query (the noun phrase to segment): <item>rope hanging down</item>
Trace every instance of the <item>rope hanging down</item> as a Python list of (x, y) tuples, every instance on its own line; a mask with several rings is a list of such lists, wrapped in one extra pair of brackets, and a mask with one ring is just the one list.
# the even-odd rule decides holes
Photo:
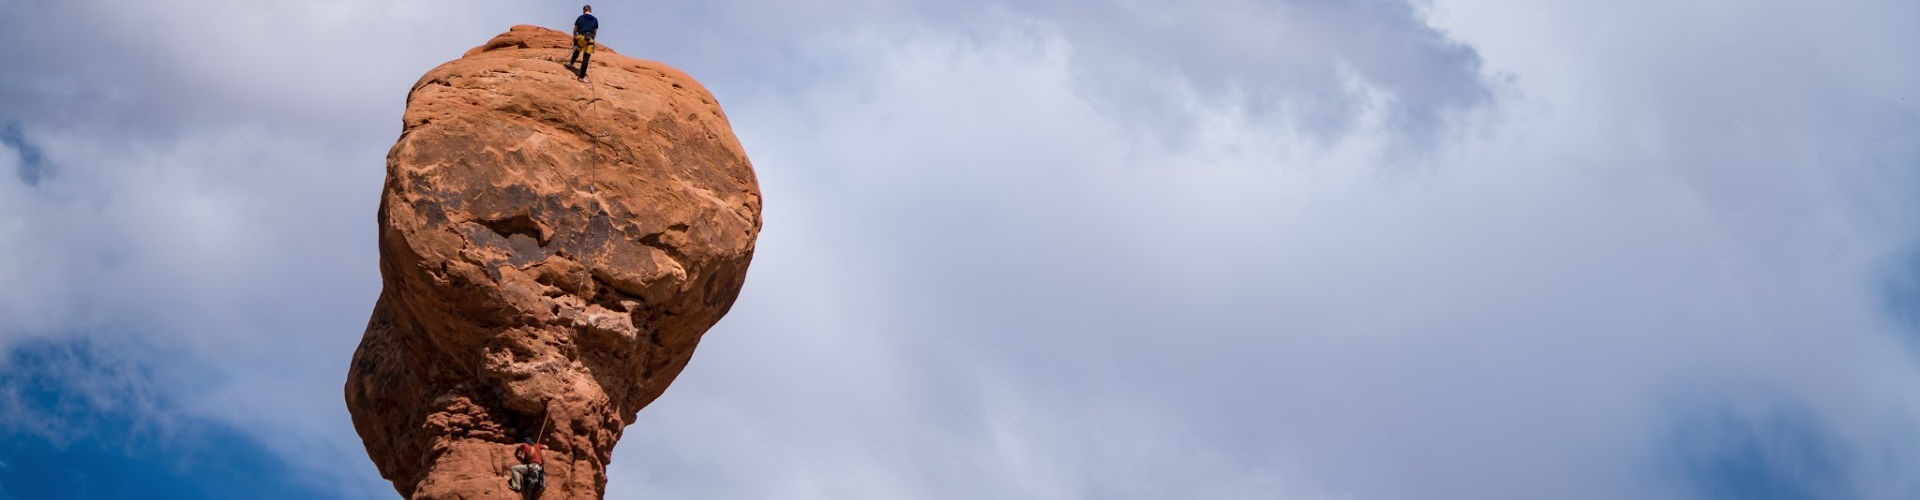
[[(598, 195), (597, 184), (597, 165), (600, 160), (602, 141), (609, 133), (599, 109), (594, 106), (599, 100), (597, 83), (588, 82), (589, 99), (583, 104), (592, 115), (591, 123), (581, 128), (589, 136), (591, 143), (587, 157), (588, 163), (588, 178), (587, 187), (594, 213), (602, 217), (608, 216), (604, 204)], [(592, 262), (599, 248), (586, 250), (580, 257), (586, 261), (582, 263), (583, 273), (581, 290), (587, 290), (591, 283)], [(588, 221), (589, 237), (593, 229), (594, 221), (591, 217)], [(598, 125), (600, 129), (597, 134), (590, 128)], [(586, 112), (581, 116), (586, 119)]]
[[(587, 133), (592, 143), (588, 157), (588, 180), (587, 189), (597, 204), (598, 200), (596, 183), (597, 165), (600, 154), (601, 139), (608, 135), (608, 131), (598, 109), (593, 105), (599, 101), (597, 84), (587, 83), (589, 90), (589, 98), (584, 105), (593, 116), (590, 124), (581, 128)], [(597, 134), (589, 128), (594, 125), (600, 126), (600, 130)]]

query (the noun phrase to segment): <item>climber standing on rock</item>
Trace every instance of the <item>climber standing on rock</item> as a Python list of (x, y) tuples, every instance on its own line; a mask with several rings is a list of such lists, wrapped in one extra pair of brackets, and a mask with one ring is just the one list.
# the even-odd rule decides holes
[(546, 449), (545, 445), (537, 444), (534, 438), (529, 437), (515, 447), (515, 458), (523, 463), (512, 466), (509, 481), (510, 490), (522, 492), (523, 498), (531, 499), (538, 498), (544, 486), (544, 464), (542, 450)]
[[(591, 5), (583, 5), (583, 14), (578, 17), (574, 23), (573, 38), (574, 48), (567, 67), (575, 70), (579, 80), (583, 83), (587, 82), (587, 71), (594, 48), (596, 34), (599, 26), (596, 17), (592, 15)], [(580, 65), (575, 69), (573, 62), (576, 58), (580, 60)]]

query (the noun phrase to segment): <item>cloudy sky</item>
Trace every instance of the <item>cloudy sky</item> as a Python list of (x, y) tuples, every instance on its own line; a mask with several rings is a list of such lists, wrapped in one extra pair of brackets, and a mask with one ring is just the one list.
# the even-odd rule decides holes
[[(608, 497), (715, 499), (1920, 499), (1920, 3), (1898, 0), (1227, 0), (1203, 1), (663, 0), (597, 5), (608, 47), (686, 69), (717, 95), (760, 174), (767, 222), (743, 296), (672, 389), (630, 426), (611, 467)], [(517, 23), (565, 28), (578, 4), (516, 0), (0, 0), (0, 498), (366, 498), (392, 495), (355, 437), (340, 395), (347, 364), (379, 289), (373, 213), (408, 87), (420, 74)]]

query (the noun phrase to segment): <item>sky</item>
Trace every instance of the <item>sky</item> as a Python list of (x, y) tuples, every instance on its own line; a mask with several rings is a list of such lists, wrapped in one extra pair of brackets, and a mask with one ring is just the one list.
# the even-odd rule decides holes
[[(1920, 499), (1920, 45), (1920, 3), (1902, 1), (1622, 0), (807, 1), (663, 0), (595, 5), (605, 46), (684, 69), (715, 93), (760, 176), (766, 223), (743, 294), (672, 388), (629, 427), (609, 470), (608, 498), (721, 499)], [(387, 149), (397, 137), (407, 88), (424, 72), (518, 23), (566, 28), (577, 4), (510, 0), (0, 0), (0, 498), (377, 498), (391, 494), (354, 434), (341, 394), (348, 362), (379, 290), (374, 219)]]

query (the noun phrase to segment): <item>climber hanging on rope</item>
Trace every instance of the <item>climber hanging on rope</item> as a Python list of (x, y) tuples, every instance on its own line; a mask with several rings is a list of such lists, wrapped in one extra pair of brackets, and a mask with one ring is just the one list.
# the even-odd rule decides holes
[(522, 492), (524, 498), (532, 499), (539, 497), (541, 491), (544, 487), (544, 468), (542, 452), (546, 447), (536, 443), (534, 438), (528, 437), (520, 444), (515, 447), (515, 458), (523, 463), (512, 466), (509, 481), (510, 490)]
[(524, 438), (523, 442), (515, 447), (514, 457), (522, 463), (512, 467), (509, 479), (509, 489), (521, 492), (524, 499), (531, 500), (539, 498), (545, 485), (543, 450), (547, 447), (538, 443), (536, 438), (544, 434), (550, 411), (547, 406), (551, 401), (544, 401), (540, 429), (534, 436)]
[[(591, 5), (583, 5), (583, 14), (578, 17), (574, 24), (573, 37), (574, 49), (566, 67), (575, 71), (580, 82), (587, 82), (587, 71), (594, 48), (594, 40), (599, 26), (596, 17), (592, 15)], [(574, 59), (580, 59), (580, 64), (576, 69), (573, 63)]]

